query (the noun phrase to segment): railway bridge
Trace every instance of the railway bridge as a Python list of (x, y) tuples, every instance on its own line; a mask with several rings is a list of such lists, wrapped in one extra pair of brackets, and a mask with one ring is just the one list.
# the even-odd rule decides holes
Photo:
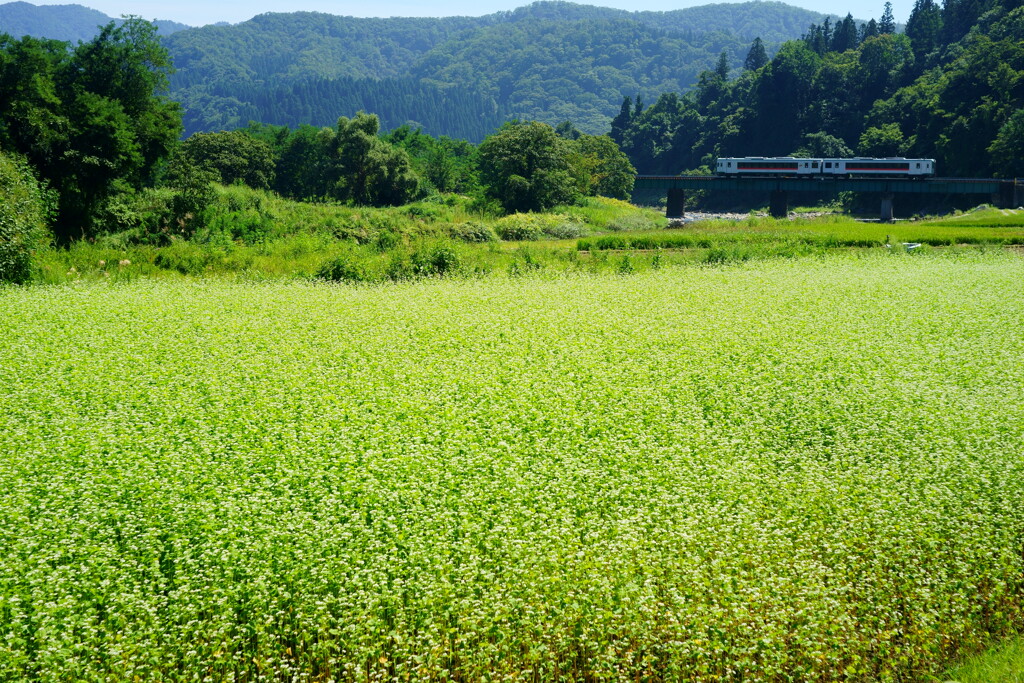
[(779, 218), (788, 216), (788, 192), (815, 192), (823, 194), (835, 194), (846, 191), (878, 193), (881, 197), (880, 219), (885, 222), (893, 220), (893, 203), (895, 194), (976, 195), (980, 199), (987, 197), (990, 202), (1002, 208), (1010, 208), (1024, 205), (1024, 179), (944, 178), (911, 179), (906, 178), (777, 177), (672, 176), (638, 175), (633, 189), (663, 190), (667, 192), (667, 218), (684, 218), (684, 208), (687, 191), (723, 191), (768, 192), (770, 199), (770, 215)]

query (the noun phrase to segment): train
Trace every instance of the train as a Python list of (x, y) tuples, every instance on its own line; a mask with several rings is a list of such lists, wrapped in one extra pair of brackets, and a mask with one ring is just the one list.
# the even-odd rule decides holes
[(868, 157), (842, 158), (749, 157), (741, 158), (723, 158), (717, 160), (716, 175), (731, 177), (795, 177), (799, 178), (830, 177), (882, 177), (889, 178), (906, 177), (919, 179), (935, 176), (935, 159), (910, 159), (901, 157), (879, 158)]

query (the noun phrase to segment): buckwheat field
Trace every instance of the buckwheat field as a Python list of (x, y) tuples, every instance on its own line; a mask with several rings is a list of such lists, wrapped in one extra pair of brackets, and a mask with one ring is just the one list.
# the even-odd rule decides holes
[(298, 282), (148, 281), (0, 289), (0, 681), (926, 681), (959, 655), (1024, 626), (1024, 259), (1013, 255), (895, 254), (658, 270), (630, 276), (533, 277), (355, 287)]

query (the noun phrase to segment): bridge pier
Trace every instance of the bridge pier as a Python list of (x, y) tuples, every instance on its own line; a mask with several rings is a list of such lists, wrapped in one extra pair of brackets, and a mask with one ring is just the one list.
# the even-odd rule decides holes
[(882, 193), (880, 213), (880, 221), (884, 223), (892, 222), (894, 217), (893, 205), (894, 197), (894, 193), (890, 192)]
[(668, 189), (666, 213), (666, 217), (670, 219), (680, 219), (685, 217), (685, 189), (671, 188)]
[(772, 190), (770, 196), (769, 213), (774, 218), (784, 218), (788, 217), (788, 199), (787, 192), (783, 190)]
[(1012, 183), (1008, 181), (1001, 184), (999, 192), (993, 195), (993, 204), (999, 208), (1006, 209), (1016, 208), (1024, 205), (1024, 183), (1014, 180)]

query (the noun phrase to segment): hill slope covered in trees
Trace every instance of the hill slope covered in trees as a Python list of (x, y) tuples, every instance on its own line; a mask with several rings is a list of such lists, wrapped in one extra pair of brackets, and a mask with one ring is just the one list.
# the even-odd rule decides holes
[(560, 2), (539, 2), (516, 10), (477, 17), (372, 19), (312, 13), (264, 14), (235, 26), (208, 26), (176, 33), (165, 40), (178, 71), (172, 76), (172, 95), (184, 103), (186, 133), (240, 127), (255, 119), (264, 123), (330, 125), (341, 115), (353, 115), (359, 108), (377, 113), (386, 129), (409, 123), (421, 125), (429, 132), (478, 141), (507, 118), (535, 119), (553, 124), (569, 119), (585, 132), (605, 133), (625, 94), (654, 99), (660, 92), (689, 89), (725, 49), (733, 66), (740, 66), (753, 38), (761, 36), (769, 45), (798, 36), (823, 15), (775, 2), (716, 5), (666, 12), (633, 12)]
[[(17, 38), (27, 35), (35, 37), (74, 42), (90, 40), (99, 33), (99, 27), (104, 26), (111, 21), (120, 21), (101, 12), (78, 4), (37, 6), (30, 3), (18, 1), (0, 5), (0, 33), (7, 33)], [(167, 20), (155, 20), (159, 35), (167, 35), (189, 28), (187, 25)]]

